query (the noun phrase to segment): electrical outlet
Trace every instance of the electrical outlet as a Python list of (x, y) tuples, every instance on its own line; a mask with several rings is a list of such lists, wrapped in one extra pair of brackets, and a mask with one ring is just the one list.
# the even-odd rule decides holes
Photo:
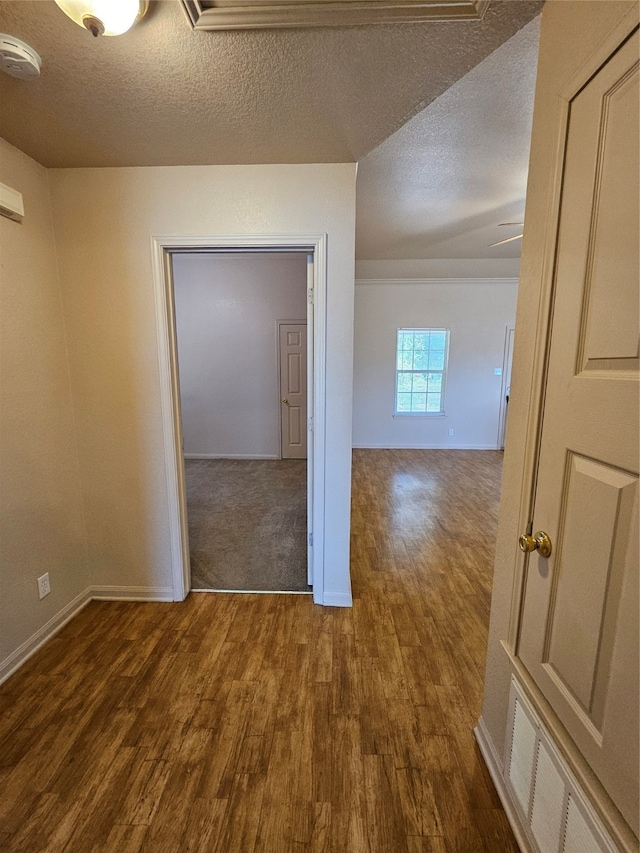
[(455, 435), (454, 434), (454, 429), (451, 429), (451, 427), (448, 431), (448, 435), (451, 436)]
[(37, 579), (38, 587), (39, 598), (41, 599), (48, 595), (51, 591), (50, 584), (49, 573), (48, 572), (43, 575)]

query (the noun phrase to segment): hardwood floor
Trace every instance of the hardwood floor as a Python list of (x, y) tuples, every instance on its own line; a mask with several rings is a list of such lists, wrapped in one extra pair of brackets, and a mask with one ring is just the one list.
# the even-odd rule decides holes
[(193, 594), (182, 604), (93, 602), (0, 689), (0, 849), (14, 853), (98, 853), (196, 853), (455, 853), (518, 850), (471, 733), (479, 715), (489, 610), (492, 552), (478, 547), (478, 530), (493, 539), (502, 456), (493, 452), (399, 451), (355, 451), (352, 560), (354, 609), (316, 608), (307, 596)]

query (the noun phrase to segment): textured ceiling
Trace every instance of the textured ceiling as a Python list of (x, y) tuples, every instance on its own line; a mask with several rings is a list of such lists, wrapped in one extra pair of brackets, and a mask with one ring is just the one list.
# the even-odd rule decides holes
[(356, 254), (359, 259), (518, 258), (521, 240), (491, 249), (488, 244), (522, 232), (518, 227), (498, 228), (500, 222), (521, 222), (524, 211), (540, 20), (533, 20), (359, 163), (357, 185)]
[(28, 42), (43, 58), (41, 78), (27, 83), (0, 73), (0, 135), (44, 165), (52, 167), (200, 164), (338, 162), (358, 161), (526, 24), (541, 8), (540, 0), (493, 0), (482, 21), (386, 25), (332, 29), (193, 32), (178, 0), (152, 1), (149, 15), (125, 36), (95, 39), (68, 19), (52, 0), (0, 0), (0, 30)]

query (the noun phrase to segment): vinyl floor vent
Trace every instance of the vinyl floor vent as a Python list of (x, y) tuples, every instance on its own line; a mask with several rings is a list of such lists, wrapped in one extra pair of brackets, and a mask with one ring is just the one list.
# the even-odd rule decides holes
[(527, 833), (531, 848), (538, 853), (620, 853), (605, 830), (564, 760), (557, 750), (518, 683), (513, 678), (510, 699), (510, 713), (505, 758), (505, 782)]

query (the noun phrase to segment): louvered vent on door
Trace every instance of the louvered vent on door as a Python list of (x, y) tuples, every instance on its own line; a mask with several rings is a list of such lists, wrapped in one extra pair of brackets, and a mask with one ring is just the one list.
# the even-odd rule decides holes
[(604, 849), (596, 838), (593, 827), (588, 823), (571, 795), (568, 800), (566, 820), (562, 853), (600, 853)]
[(528, 838), (530, 850), (536, 853), (620, 853), (604, 829), (566, 763), (556, 748), (515, 678), (511, 688), (509, 725), (505, 756), (505, 782)]
[(508, 775), (512, 788), (524, 814), (528, 814), (530, 805), (535, 754), (537, 739), (537, 726), (527, 714), (518, 696), (516, 696), (513, 705), (513, 719), (511, 745), (508, 766)]
[(555, 764), (544, 742), (539, 738), (533, 788), (533, 798), (530, 819), (531, 830), (540, 850), (544, 853), (558, 853), (564, 815), (565, 797), (565, 779)]

